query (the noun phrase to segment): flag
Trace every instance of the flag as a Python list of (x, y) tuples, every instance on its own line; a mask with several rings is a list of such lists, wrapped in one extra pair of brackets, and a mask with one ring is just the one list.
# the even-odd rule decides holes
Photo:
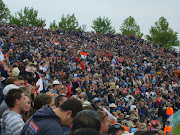
[(40, 77), (36, 83), (36, 86), (40, 85), (39, 90), (38, 88), (38, 93), (41, 93), (39, 92), (43, 90), (43, 81), (41, 76), (39, 74), (39, 78)]
[(54, 45), (59, 45), (59, 42), (54, 41)]
[(126, 87), (123, 91), (123, 94), (127, 93), (127, 89)]
[(86, 59), (86, 58), (88, 54), (89, 53), (84, 52), (80, 52), (81, 57), (82, 59)]
[(0, 60), (4, 60), (4, 55), (0, 49)]

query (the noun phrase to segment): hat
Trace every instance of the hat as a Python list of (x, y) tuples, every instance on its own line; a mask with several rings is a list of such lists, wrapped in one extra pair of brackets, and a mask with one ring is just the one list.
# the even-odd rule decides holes
[(108, 106), (110, 107), (114, 108), (112, 107), (116, 108), (118, 106), (114, 104), (116, 103), (112, 103)]
[(54, 80), (53, 83), (53, 85), (58, 85), (63, 84), (58, 81), (59, 80)]
[(126, 115), (125, 119), (126, 118), (130, 118), (130, 115)]
[(84, 108), (84, 106), (90, 106), (92, 104), (88, 101), (86, 101), (82, 104)]
[(8, 90), (14, 89), (18, 89), (20, 87), (17, 87), (17, 86), (13, 84), (10, 84), (6, 86), (5, 87), (3, 90), (3, 94), (6, 95), (8, 95), (6, 94), (10, 91)]
[(18, 76), (20, 72), (19, 68), (18, 67), (14, 67), (12, 70), (12, 76)]
[(133, 128), (137, 126), (135, 125), (134, 125), (132, 121), (127, 121), (126, 123), (128, 127)]

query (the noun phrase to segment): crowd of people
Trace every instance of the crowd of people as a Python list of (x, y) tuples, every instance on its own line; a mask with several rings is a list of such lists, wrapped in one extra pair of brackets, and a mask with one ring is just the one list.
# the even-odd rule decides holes
[(33, 134), (72, 134), (77, 135), (88, 133), (104, 135), (120, 135), (124, 133), (135, 134), (142, 134), (146, 132), (149, 134), (156, 132), (161, 135), (168, 135), (171, 131), (170, 123), (167, 119), (180, 109), (180, 60), (178, 54), (173, 50), (131, 35), (119, 35), (97, 33), (80, 31), (65, 31), (58, 29), (51, 30), (33, 27), (21, 27), (4, 23), (0, 23), (0, 44), (1, 48), (0, 57), (0, 76), (1, 80), (0, 103), (1, 131), (5, 134), (9, 135), (14, 134), (24, 134), (28, 135)]

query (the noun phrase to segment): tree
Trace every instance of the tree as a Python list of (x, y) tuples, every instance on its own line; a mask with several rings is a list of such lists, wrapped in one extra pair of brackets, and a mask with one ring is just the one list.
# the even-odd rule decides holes
[(114, 34), (115, 33), (115, 29), (112, 28), (111, 24), (111, 20), (106, 17), (100, 18), (102, 17), (100, 17), (96, 18), (94, 21), (93, 19), (93, 23), (92, 27), (96, 33), (97, 33), (97, 32), (106, 34), (107, 33), (113, 33)]
[(31, 8), (25, 7), (24, 10), (21, 10), (16, 13), (15, 16), (11, 16), (10, 19), (10, 24), (15, 24), (19, 26), (37, 26), (42, 27), (46, 26), (45, 22), (46, 21), (41, 18), (37, 18), (38, 14), (38, 11), (33, 9), (34, 8), (29, 9)]
[(70, 15), (68, 14), (65, 18), (64, 13), (61, 18), (61, 21), (59, 23), (59, 28), (61, 28), (61, 29), (70, 31), (73, 30), (79, 30), (82, 28), (78, 26), (80, 25), (79, 24), (74, 14)]
[(149, 33), (151, 34), (146, 36), (146, 38), (149, 40), (154, 42), (158, 44), (161, 44), (166, 47), (177, 46), (179, 45), (179, 41), (177, 35), (178, 33), (173, 31), (170, 27), (169, 29), (169, 24), (165, 18), (164, 17), (160, 17), (158, 21), (156, 23), (155, 21), (155, 26), (151, 26), (150, 31)]
[(50, 29), (52, 30), (53, 29), (57, 29), (58, 27), (56, 24), (55, 19), (52, 24), (51, 22), (50, 25)]
[(6, 6), (2, 0), (0, 0), (0, 21), (5, 21), (5, 22), (9, 19), (10, 15), (10, 11), (9, 10)]
[(121, 30), (122, 34), (129, 35), (131, 34), (132, 35), (142, 37), (143, 35), (144, 34), (140, 32), (140, 28), (135, 21), (135, 19), (131, 16), (128, 17), (128, 18), (124, 20), (123, 24), (120, 26), (120, 32)]

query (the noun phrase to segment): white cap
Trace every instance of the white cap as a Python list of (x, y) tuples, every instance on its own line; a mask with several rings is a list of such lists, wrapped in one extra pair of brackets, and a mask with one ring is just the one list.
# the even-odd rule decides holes
[(112, 103), (108, 106), (111, 107), (116, 107), (118, 106), (114, 104), (116, 103)]
[(53, 85), (56, 85), (63, 84), (58, 81), (59, 80), (54, 80), (53, 83)]
[(18, 89), (19, 87), (13, 84), (10, 84), (6, 86), (5, 87), (3, 90), (3, 94), (6, 95), (8, 95), (6, 94), (10, 91), (8, 90), (14, 89)]

